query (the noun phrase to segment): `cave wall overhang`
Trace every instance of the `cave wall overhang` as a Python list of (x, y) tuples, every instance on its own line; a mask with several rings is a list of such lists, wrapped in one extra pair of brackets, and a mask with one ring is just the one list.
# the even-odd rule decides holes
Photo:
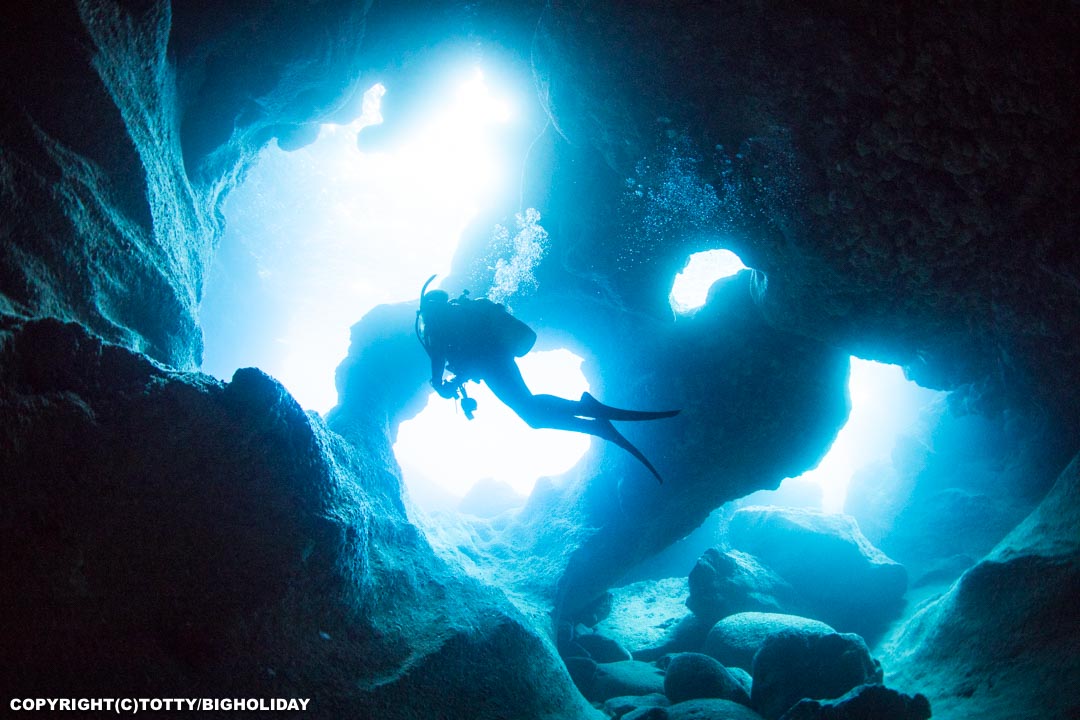
[[(904, 365), (913, 378), (930, 387), (951, 389), (970, 384), (973, 407), (989, 412), (1034, 401), (1074, 427), (1080, 406), (1071, 388), (1078, 388), (1080, 259), (1073, 241), (1080, 222), (1072, 132), (1078, 118), (1075, 40), (1080, 14), (1074, 6), (988, 7), (965, 3), (923, 11), (886, 4), (845, 8), (811, 3), (684, 3), (655, 5), (591, 2), (553, 3), (543, 15), (533, 55), (544, 98), (557, 127), (572, 144), (596, 148), (618, 179), (634, 178), (642, 161), (659, 166), (677, 137), (729, 211), (715, 214), (714, 229), (734, 238), (733, 250), (769, 278), (760, 302), (772, 323), (869, 357)], [(638, 278), (616, 274), (609, 281), (622, 297), (632, 297)]]

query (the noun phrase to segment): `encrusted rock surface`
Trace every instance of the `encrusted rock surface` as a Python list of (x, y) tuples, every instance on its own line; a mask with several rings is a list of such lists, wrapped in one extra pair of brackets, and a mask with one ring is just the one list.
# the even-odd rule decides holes
[(809, 614), (844, 632), (855, 632), (865, 635), (880, 634), (883, 625), (899, 616), (908, 579), (905, 569), (869, 543), (851, 517), (803, 509), (755, 506), (738, 509), (728, 522), (728, 540), (732, 546), (755, 556), (792, 586), (799, 604), (806, 608)]
[(1080, 589), (1080, 458), (1074, 458), (1042, 503), (980, 562), (964, 574), (944, 595), (927, 604), (893, 638), (882, 655), (889, 685), (908, 693), (921, 692), (930, 697), (935, 717), (947, 720), (976, 716), (992, 720), (1010, 718), (1071, 717), (1080, 710), (1075, 694), (1058, 690), (1071, 686), (1080, 671), (1080, 656), (1074, 651), (1080, 641), (1080, 616), (1075, 599)]
[(789, 583), (749, 554), (737, 551), (709, 548), (701, 556), (688, 576), (689, 594), (685, 603), (693, 613), (707, 623), (713, 623), (729, 615), (745, 612), (779, 612), (792, 610), (795, 606), (795, 592)]
[(908, 696), (880, 685), (870, 684), (858, 686), (835, 700), (801, 700), (782, 716), (780, 720), (856, 720), (873, 718), (873, 720), (926, 720), (931, 717), (931, 706), (923, 695)]
[(452, 718), (525, 716), (574, 719), (591, 715), (547, 641), (500, 594), (480, 585), (437, 557), (404, 513), (389, 447), (363, 455), (301, 409), (280, 385), (255, 369), (240, 370), (227, 385), (205, 376), (171, 371), (123, 348), (104, 344), (77, 325), (48, 320), (23, 323), (4, 319), (0, 331), (0, 562), (5, 572), (0, 598), (5, 630), (5, 655), (0, 684), (13, 697), (97, 697), (104, 691), (131, 697), (310, 697), (312, 717), (372, 716), (413, 719), (436, 707)]
[(707, 654), (715, 658), (726, 666), (732, 666), (752, 670), (754, 657), (768, 635), (787, 630), (809, 633), (826, 634), (836, 632), (833, 628), (822, 622), (798, 616), (774, 613), (746, 612), (730, 615), (717, 622), (709, 632), (703, 650)]
[(824, 699), (840, 697), (859, 685), (882, 682), (882, 669), (880, 664), (872, 658), (864, 640), (855, 634), (826, 634), (785, 630), (767, 637), (754, 658), (751, 706), (769, 720), (777, 720), (802, 698)]

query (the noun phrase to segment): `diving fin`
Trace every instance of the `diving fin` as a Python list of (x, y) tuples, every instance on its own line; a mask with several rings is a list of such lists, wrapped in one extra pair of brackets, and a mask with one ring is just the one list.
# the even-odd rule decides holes
[(641, 421), (668, 418), (679, 414), (681, 410), (663, 411), (644, 411), (620, 409), (603, 404), (588, 392), (583, 392), (579, 403), (582, 409), (581, 416), (602, 419), (624, 421)]
[(663, 484), (663, 478), (652, 464), (639, 449), (631, 443), (612, 426), (610, 422), (605, 420), (601, 420), (604, 424), (605, 433), (599, 436), (614, 443), (628, 452), (643, 464), (656, 478), (661, 485)]

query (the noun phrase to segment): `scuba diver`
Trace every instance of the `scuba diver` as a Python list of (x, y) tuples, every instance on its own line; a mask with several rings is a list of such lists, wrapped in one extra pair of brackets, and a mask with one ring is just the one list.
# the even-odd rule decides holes
[[(459, 398), (467, 418), (471, 419), (476, 407), (476, 399), (469, 398), (464, 387), (465, 380), (484, 381), (493, 394), (531, 427), (565, 430), (590, 434), (612, 442), (632, 454), (663, 484), (663, 479), (646, 457), (613, 427), (612, 421), (639, 421), (673, 417), (679, 410), (654, 412), (625, 410), (604, 405), (585, 391), (578, 402), (547, 394), (534, 395), (528, 388), (515, 361), (529, 352), (535, 343), (536, 335), (532, 329), (509, 313), (503, 305), (484, 298), (470, 299), (467, 290), (458, 298), (452, 300), (444, 290), (426, 290), (436, 276), (432, 275), (423, 286), (415, 327), (416, 334), (431, 359), (431, 384), (440, 396), (449, 399)], [(446, 369), (454, 374), (449, 381), (443, 380)]]

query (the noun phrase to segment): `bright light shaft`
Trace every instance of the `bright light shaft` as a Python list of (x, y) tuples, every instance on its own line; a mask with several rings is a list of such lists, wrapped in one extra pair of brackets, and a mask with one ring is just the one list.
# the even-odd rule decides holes
[(842, 512), (848, 487), (853, 474), (872, 463), (889, 460), (897, 439), (916, 424), (924, 408), (939, 401), (946, 393), (922, 388), (905, 378), (900, 367), (860, 359), (852, 356), (849, 386), (852, 407), (848, 421), (838, 434), (836, 440), (818, 467), (803, 474), (801, 478), (819, 483), (822, 489), (822, 509), (826, 512)]
[(383, 153), (362, 153), (357, 146), (357, 133), (365, 126), (380, 122), (379, 102), (383, 94), (394, 92), (377, 85), (365, 95), (363, 116), (349, 125), (325, 125), (315, 143), (292, 153), (269, 147), (243, 184), (232, 193), (226, 205), (228, 241), (242, 242), (256, 262), (259, 286), (251, 290), (275, 301), (274, 313), (258, 319), (275, 340), (260, 348), (231, 350), (228, 360), (217, 361), (216, 347), (228, 345), (231, 338), (207, 336), (206, 371), (227, 379), (238, 366), (255, 365), (280, 380), (304, 408), (324, 413), (337, 403), (333, 372), (348, 352), (349, 328), (376, 305), (416, 298), (423, 280), (433, 273), (447, 275), (461, 234), (504, 172), (492, 140), (491, 126), (509, 121), (510, 108), (490, 95), (478, 70), (460, 81), (447, 102), (437, 104), (404, 144)]
[[(579, 433), (532, 429), (492, 395), (484, 384), (469, 383), (466, 387), (469, 395), (477, 400), (478, 408), (472, 421), (466, 420), (456, 403), (432, 393), (427, 406), (415, 419), (401, 424), (394, 449), (407, 484), (418, 478), (432, 479), (452, 496), (463, 497), (477, 481), (488, 478), (506, 482), (524, 497), (528, 495), (539, 477), (561, 474), (574, 466), (590, 446), (590, 437)], [(576, 400), (589, 387), (580, 367), (583, 359), (563, 349), (549, 352), (534, 352), (519, 360), (518, 364), (529, 387), (535, 394), (546, 393)]]
[(709, 250), (693, 254), (684, 269), (676, 275), (670, 295), (670, 303), (673, 310), (680, 314), (688, 314), (704, 305), (710, 288), (719, 279), (733, 275), (746, 267), (734, 253), (727, 250)]

